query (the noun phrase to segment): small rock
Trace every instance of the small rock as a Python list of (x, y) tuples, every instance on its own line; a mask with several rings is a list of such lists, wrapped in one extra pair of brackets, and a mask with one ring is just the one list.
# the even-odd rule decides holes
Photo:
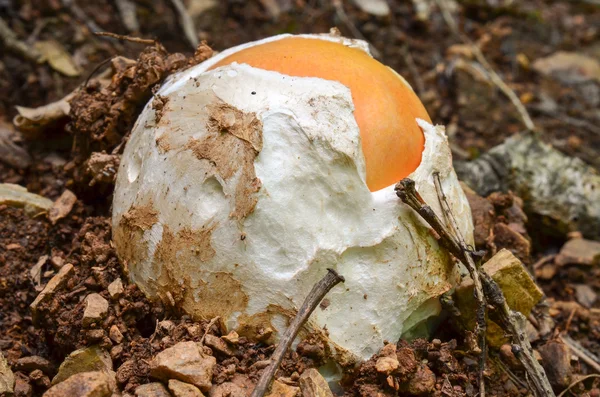
[[(503, 292), (509, 307), (513, 310), (518, 311), (527, 317), (533, 308), (543, 296), (543, 292), (535, 283), (520, 260), (508, 250), (502, 249), (481, 267), (495, 281)], [(476, 304), (473, 294), (473, 283), (470, 278), (466, 278), (457, 288), (454, 297), (456, 305), (463, 315), (461, 320), (468, 329), (474, 329), (475, 323)], [(507, 341), (504, 330), (492, 321), (488, 321), (487, 339), (491, 347), (499, 347)]]
[(553, 340), (538, 348), (539, 353), (542, 359), (542, 365), (544, 368), (550, 382), (554, 387), (562, 389), (568, 386), (570, 383), (572, 375), (570, 362), (571, 360), (569, 348), (564, 343), (554, 340)]
[(291, 386), (287, 384), (277, 380), (275, 380), (272, 385), (271, 390), (267, 397), (295, 397), (300, 394), (300, 387)]
[(117, 299), (123, 294), (124, 290), (123, 284), (121, 278), (118, 278), (109, 284), (107, 289), (112, 299)]
[(93, 323), (101, 321), (108, 313), (108, 301), (100, 295), (96, 293), (92, 293), (85, 298), (86, 303), (85, 310), (83, 316), (82, 323), (85, 328)]
[(172, 321), (168, 320), (163, 320), (158, 323), (158, 327), (163, 333), (168, 334), (175, 328), (175, 324)]
[(584, 307), (591, 308), (594, 304), (597, 299), (597, 295), (593, 289), (589, 285), (585, 284), (579, 284), (574, 286), (575, 290), (575, 294), (577, 301), (583, 305)]
[(555, 263), (560, 266), (571, 264), (578, 265), (596, 265), (600, 264), (600, 242), (580, 238), (576, 238), (568, 241), (564, 244), (559, 253), (555, 259)]
[(50, 261), (52, 265), (55, 270), (58, 270), (64, 266), (65, 262), (65, 261), (62, 257), (58, 256), (53, 256)]
[(74, 193), (67, 189), (61, 195), (53, 204), (48, 213), (48, 218), (54, 226), (57, 222), (61, 219), (67, 216), (71, 211), (73, 207), (77, 200), (77, 198)]
[(74, 268), (72, 264), (66, 264), (57, 273), (46, 285), (30, 306), (32, 312), (32, 316), (34, 324), (39, 322), (39, 313), (37, 309), (41, 303), (47, 301), (53, 296), (57, 289), (61, 288), (68, 280), (73, 273), (74, 272)]
[(164, 380), (175, 379), (195, 385), (205, 392), (210, 391), (212, 384), (212, 377), (216, 361), (215, 357), (204, 354), (201, 347), (194, 342), (180, 342), (173, 346), (157, 354), (150, 363), (150, 375), (156, 378)]
[(91, 346), (86, 348), (80, 349), (73, 352), (68, 356), (66, 358), (60, 366), (57, 375), (52, 379), (52, 384), (55, 385), (79, 373), (86, 372), (105, 372), (110, 375), (114, 376), (112, 360), (109, 353), (97, 346)]
[(399, 368), (399, 362), (396, 358), (388, 357), (381, 357), (376, 361), (375, 367), (378, 372), (382, 374), (389, 375), (395, 371)]
[(33, 393), (33, 389), (28, 378), (19, 373), (17, 373), (15, 380), (14, 391), (15, 397), (31, 397)]
[(109, 331), (109, 336), (111, 340), (118, 344), (122, 342), (124, 337), (119, 329), (116, 325), (112, 325)]
[(248, 397), (244, 389), (238, 385), (232, 382), (225, 382), (221, 384), (213, 386), (210, 390), (209, 397)]
[(94, 371), (96, 372), (83, 372), (76, 374), (57, 384), (44, 393), (43, 397), (62, 397), (66, 396), (87, 397), (108, 397), (112, 395), (111, 386), (111, 380), (106, 372)]
[(110, 351), (110, 355), (113, 360), (116, 360), (120, 358), (122, 353), (123, 353), (124, 348), (122, 344), (118, 344), (114, 346), (113, 346)]
[(134, 392), (136, 397), (171, 397), (171, 395), (162, 383), (156, 382), (145, 384), (137, 387)]
[(511, 226), (503, 223), (496, 223), (493, 229), (494, 239), (494, 243), (499, 251), (502, 249), (507, 249), (519, 259), (525, 262), (530, 259), (531, 247), (531, 243)]
[(431, 394), (435, 387), (436, 382), (436, 378), (435, 374), (431, 371), (427, 365), (420, 365), (415, 373), (408, 383), (406, 387), (406, 391), (411, 395), (431, 395)]
[(52, 374), (55, 369), (51, 362), (48, 360), (39, 356), (29, 356), (27, 357), (23, 357), (17, 360), (15, 364), (15, 370), (23, 372), (30, 372), (34, 370), (40, 370), (46, 374)]
[(14, 388), (15, 384), (15, 377), (6, 360), (0, 350), (0, 395), (5, 395), (5, 394), (9, 395), (13, 393)]
[(515, 369), (521, 369), (523, 364), (517, 359), (512, 350), (512, 346), (509, 344), (505, 344), (500, 347), (499, 354), (503, 361), (508, 364), (510, 368)]
[(86, 336), (89, 342), (93, 342), (96, 343), (100, 341), (100, 340), (104, 338), (104, 330), (102, 329), (93, 329), (87, 331)]
[(37, 369), (30, 372), (29, 376), (30, 380), (34, 382), (37, 386), (41, 387), (44, 389), (48, 389), (51, 385), (51, 383), (49, 377), (45, 375), (44, 374), (41, 370)]
[(396, 344), (392, 343), (387, 343), (381, 350), (379, 354), (383, 357), (391, 357), (396, 358), (397, 348)]
[(228, 343), (233, 345), (237, 345), (239, 342), (239, 336), (237, 332), (234, 331), (232, 331), (227, 334), (227, 335), (220, 337)]
[(416, 371), (417, 365), (417, 361), (414, 355), (413, 350), (407, 347), (399, 348), (396, 355), (396, 357), (399, 363), (399, 367), (397, 373), (401, 376), (403, 380), (410, 374)]
[(304, 371), (300, 377), (299, 382), (302, 397), (333, 397), (333, 395), (326, 380), (323, 377), (315, 368), (311, 368)]
[(203, 393), (196, 387), (190, 384), (173, 379), (168, 381), (168, 388), (171, 393), (174, 397), (204, 397)]
[(227, 356), (232, 356), (233, 352), (225, 342), (225, 341), (220, 338), (213, 335), (207, 334), (204, 341), (205, 345), (217, 352)]

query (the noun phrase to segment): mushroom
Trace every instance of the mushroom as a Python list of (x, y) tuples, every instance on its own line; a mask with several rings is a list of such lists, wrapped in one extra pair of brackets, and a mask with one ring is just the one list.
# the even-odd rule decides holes
[(442, 126), (433, 126), (420, 100), (401, 76), (372, 58), (365, 42), (332, 35), (282, 35), (228, 49), (211, 59), (171, 77), (145, 107), (133, 129), (120, 163), (113, 202), (113, 240), (120, 258), (126, 263), (131, 279), (151, 298), (160, 299), (200, 320), (221, 317), (228, 328), (248, 337), (275, 342), (313, 285), (332, 267), (345, 277), (345, 283), (335, 287), (305, 325), (305, 332), (314, 332), (326, 341), (337, 363), (344, 365), (368, 358), (382, 347), (384, 340), (395, 341), (403, 335), (414, 334), (442, 310), (437, 298), (456, 284), (458, 274), (449, 255), (440, 248), (424, 221), (396, 197), (393, 185), (404, 176), (412, 177), (425, 200), (441, 215), (432, 175), (436, 170), (462, 233), (472, 242), (472, 222), (469, 206), (453, 170), (450, 149)]

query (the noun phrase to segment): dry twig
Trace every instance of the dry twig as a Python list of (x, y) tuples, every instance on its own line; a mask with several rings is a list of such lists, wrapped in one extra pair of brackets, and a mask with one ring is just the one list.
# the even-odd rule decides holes
[(477, 45), (469, 38), (460, 32), (449, 8), (446, 0), (437, 0), (437, 3), (442, 13), (443, 18), (453, 34), (459, 38), (463, 42), (468, 44), (471, 48), (478, 62), (486, 69), (490, 76), (491, 81), (506, 95), (513, 104), (519, 113), (526, 128), (531, 131), (535, 129), (535, 126), (527, 110), (515, 92), (506, 84), (489, 63)]
[(459, 233), (458, 228), (446, 200), (439, 181), (439, 175), (434, 174), (434, 180), (441, 204), (447, 217), (453, 231), (449, 231), (432, 209), (423, 199), (417, 191), (415, 187), (415, 183), (412, 179), (406, 178), (401, 181), (397, 184), (395, 189), (397, 194), (403, 202), (419, 213), (433, 228), (440, 236), (440, 242), (460, 260), (465, 264), (474, 282), (474, 292), (478, 308), (476, 316), (476, 334), (480, 350), (479, 365), (479, 389), (481, 397), (485, 396), (485, 383), (483, 374), (485, 367), (486, 343), (485, 339), (486, 331), (486, 323), (485, 314), (486, 302), (478, 270), (472, 257), (468, 254), (469, 250)]
[[(537, 397), (555, 396), (544, 370), (535, 358), (526, 331), (526, 319), (521, 313), (513, 311), (509, 308), (502, 291), (496, 282), (485, 272), (477, 269), (478, 277), (480, 278), (485, 300), (494, 310), (490, 312), (495, 322), (501, 326), (513, 339), (513, 352), (523, 365), (533, 386), (533, 392)], [(396, 192), (400, 199), (420, 214), (439, 236), (439, 243), (464, 264), (468, 267), (470, 263), (474, 263), (471, 251), (462, 247), (450, 233), (440, 219), (415, 189), (415, 182), (409, 178), (405, 178), (396, 185)], [(451, 219), (454, 215), (450, 213), (445, 215)]]
[(69, 9), (76, 19), (77, 19), (84, 23), (92, 33), (98, 32), (102, 30), (94, 21), (87, 16), (83, 10), (76, 4), (74, 0), (62, 0), (62, 3), (65, 8)]
[(266, 392), (272, 379), (289, 347), (298, 333), (300, 329), (323, 298), (334, 286), (341, 282), (345, 281), (343, 276), (339, 275), (336, 271), (329, 269), (327, 275), (314, 285), (290, 325), (282, 336), (277, 346), (270, 359), (270, 364), (264, 370), (250, 397), (262, 397)]
[(588, 375), (578, 379), (570, 385), (558, 395), (558, 397), (562, 397), (571, 389), (578, 384), (588, 379), (593, 378), (600, 378), (600, 375), (596, 374), (592, 374)]
[(0, 18), (0, 41), (3, 42), (6, 49), (15, 53), (30, 61), (35, 62), (40, 62), (42, 56), (40, 52), (36, 49), (30, 46), (24, 42), (18, 39), (17, 35), (11, 30), (9, 26), (4, 20)]
[(109, 32), (93, 32), (96, 36), (113, 38), (119, 40), (127, 41), (135, 43), (143, 44), (148, 45), (154, 45), (157, 43), (156, 40), (148, 39), (144, 39), (125, 35), (121, 35)]
[[(486, 361), (486, 332), (487, 328), (486, 319), (486, 310), (487, 304), (482, 285), (479, 275), (478, 268), (470, 254), (465, 255), (467, 269), (474, 283), (474, 293), (477, 304), (476, 323), (475, 333), (478, 341), (478, 345), (481, 350), (479, 358), (479, 381), (480, 397), (485, 396), (485, 384), (484, 373)], [(453, 233), (449, 236), (454, 238), (456, 243), (460, 248), (462, 252), (468, 252), (470, 251), (458, 226), (442, 188), (440, 178), (438, 172), (434, 172), (433, 177), (440, 204), (443, 210), (448, 223)]]
[[(336, 12), (336, 15), (344, 24), (350, 31), (354, 37), (362, 40), (367, 41), (363, 34), (361, 32), (354, 24), (350, 19), (346, 13), (344, 8), (342, 0), (331, 0)], [(371, 45), (370, 47), (372, 54), (375, 58), (381, 58), (381, 52)]]
[(172, 4), (179, 16), (183, 31), (188, 41), (195, 50), (198, 47), (199, 43), (194, 23), (185, 6), (181, 0), (171, 0)]
[(573, 354), (582, 360), (591, 367), (597, 372), (600, 373), (600, 360), (594, 354), (590, 352), (574, 340), (567, 335), (562, 335), (560, 338), (565, 345), (570, 349)]
[(123, 23), (129, 32), (139, 32), (139, 24), (136, 13), (136, 7), (134, 3), (130, 0), (115, 0), (115, 3), (120, 16)]

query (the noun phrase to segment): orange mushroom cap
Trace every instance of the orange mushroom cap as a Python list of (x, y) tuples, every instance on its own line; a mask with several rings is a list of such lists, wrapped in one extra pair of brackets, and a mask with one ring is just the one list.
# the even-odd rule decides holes
[(424, 136), (415, 119), (419, 118), (431, 121), (422, 103), (404, 79), (393, 70), (374, 59), (362, 50), (326, 40), (296, 37), (290, 37), (246, 48), (226, 57), (211, 67), (212, 69), (236, 62), (258, 68), (298, 77), (315, 77), (338, 81), (350, 89), (355, 109), (354, 116), (359, 128), (366, 165), (366, 178), (369, 189), (375, 191), (393, 184), (412, 173), (420, 164), (424, 145)]

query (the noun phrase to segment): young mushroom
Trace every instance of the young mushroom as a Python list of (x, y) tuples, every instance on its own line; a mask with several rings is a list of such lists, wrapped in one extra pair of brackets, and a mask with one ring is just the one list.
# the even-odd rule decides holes
[(210, 319), (220, 315), (228, 328), (255, 339), (276, 341), (314, 284), (332, 267), (345, 277), (345, 283), (334, 287), (306, 325), (306, 331), (315, 331), (327, 342), (335, 360), (344, 366), (369, 357), (383, 346), (383, 340), (395, 341), (403, 335), (419, 333), (440, 310), (438, 297), (454, 286), (458, 278), (450, 256), (439, 247), (426, 224), (396, 197), (394, 186), (398, 180), (409, 175), (426, 201), (441, 215), (432, 175), (437, 170), (451, 207), (468, 242), (472, 240), (472, 222), (468, 203), (453, 171), (450, 150), (443, 128), (431, 125), (425, 108), (403, 78), (371, 57), (365, 42), (329, 35), (281, 35), (229, 49), (203, 63), (171, 77), (142, 112), (127, 143), (118, 174), (113, 204), (113, 237), (118, 254), (127, 265), (130, 276), (148, 296), (182, 309), (195, 318)]

